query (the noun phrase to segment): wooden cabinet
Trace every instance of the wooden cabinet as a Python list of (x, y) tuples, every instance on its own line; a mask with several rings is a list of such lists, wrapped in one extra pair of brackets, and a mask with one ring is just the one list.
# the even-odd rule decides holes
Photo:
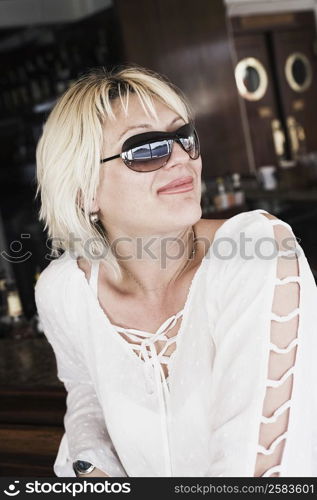
[[(273, 121), (279, 119), (278, 101), (275, 93), (274, 80), (268, 76), (272, 74), (271, 67), (271, 62), (267, 51), (266, 40), (262, 35), (257, 34), (238, 36), (234, 40), (240, 66), (237, 65), (237, 77), (239, 84), (241, 79), (246, 88), (252, 91), (254, 88), (254, 95), (258, 89), (259, 98), (251, 99), (245, 99), (244, 103), (248, 119), (250, 135), (256, 166), (271, 165), (276, 163), (276, 156), (273, 138)], [(260, 93), (260, 86), (266, 86), (263, 90), (263, 97)], [(246, 65), (242, 66), (244, 60)], [(250, 92), (250, 97), (252, 96), (252, 92)], [(266, 82), (262, 81), (266, 78)]]
[[(303, 154), (317, 151), (317, 136), (315, 131), (317, 126), (317, 54), (315, 16), (313, 11), (270, 15), (244, 16), (231, 18), (231, 23), (237, 60), (235, 68), (235, 73), (245, 109), (256, 167), (279, 164), (284, 160), (298, 160)], [(258, 92), (262, 85), (264, 92)]]
[[(29, 339), (22, 341), (15, 341), (3, 338), (0, 342), (0, 373), (1, 377), (0, 394), (0, 476), (20, 476), (55, 477), (53, 467), (60, 441), (64, 431), (63, 420), (66, 409), (66, 392), (63, 385), (56, 377), (55, 359), (52, 349), (45, 339)], [(13, 357), (18, 358), (20, 355), (25, 362), (24, 366), (10, 363)], [(9, 359), (9, 368), (5, 363)], [(42, 364), (46, 368), (41, 369)]]

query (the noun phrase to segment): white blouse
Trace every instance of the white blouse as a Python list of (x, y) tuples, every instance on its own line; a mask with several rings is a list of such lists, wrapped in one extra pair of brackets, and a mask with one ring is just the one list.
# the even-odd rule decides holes
[[(71, 463), (78, 459), (87, 460), (110, 476), (245, 477), (259, 476), (317, 477), (317, 288), (307, 260), (289, 225), (279, 219), (271, 219), (267, 211), (259, 209), (241, 213), (225, 221), (216, 232), (214, 239), (194, 276), (183, 309), (167, 320), (157, 331), (152, 333), (113, 325), (100, 305), (97, 294), (98, 263), (94, 263), (89, 284), (74, 255), (69, 252), (50, 262), (36, 283), (35, 299), (46, 336), (56, 355), (58, 376), (67, 389), (67, 409), (64, 419), (65, 430), (54, 465), (55, 475), (64, 477), (75, 476)], [(177, 321), (181, 321), (177, 336), (169, 338), (167, 332)], [(171, 342), (176, 342), (176, 348), (170, 359), (163, 354)], [(156, 353), (156, 340), (166, 340), (163, 351)], [(168, 379), (165, 379), (162, 363), (168, 363)], [(123, 337), (122, 332), (128, 336), (133, 345)]]

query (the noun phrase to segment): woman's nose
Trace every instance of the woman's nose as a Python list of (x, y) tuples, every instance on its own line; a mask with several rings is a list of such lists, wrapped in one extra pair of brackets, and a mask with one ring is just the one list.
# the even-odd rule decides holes
[(171, 155), (166, 165), (166, 167), (171, 167), (175, 165), (176, 164), (188, 162), (189, 158), (189, 156), (187, 152), (180, 146), (180, 144), (175, 141), (174, 141), (172, 145), (172, 148)]

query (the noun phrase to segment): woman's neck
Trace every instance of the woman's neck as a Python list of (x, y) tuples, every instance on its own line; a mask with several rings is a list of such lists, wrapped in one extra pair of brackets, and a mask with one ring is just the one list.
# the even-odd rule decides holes
[[(122, 278), (117, 286), (122, 290), (137, 292), (141, 296), (150, 300), (162, 300), (166, 295), (167, 291), (175, 285), (176, 281), (180, 279), (182, 275), (191, 269), (195, 263), (196, 258), (195, 226), (191, 226), (179, 232), (162, 236), (138, 237), (130, 237), (123, 240), (121, 245), (115, 245), (118, 261), (122, 271)], [(113, 238), (111, 241), (112, 247), (115, 239)], [(117, 242), (121, 239), (117, 237)]]

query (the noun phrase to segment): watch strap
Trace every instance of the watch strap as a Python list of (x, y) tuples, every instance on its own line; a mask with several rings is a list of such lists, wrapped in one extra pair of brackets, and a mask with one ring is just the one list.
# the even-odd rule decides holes
[(88, 474), (94, 470), (95, 468), (95, 466), (89, 462), (81, 460), (76, 460), (78, 461), (73, 462), (73, 469), (76, 475), (84, 475)]

